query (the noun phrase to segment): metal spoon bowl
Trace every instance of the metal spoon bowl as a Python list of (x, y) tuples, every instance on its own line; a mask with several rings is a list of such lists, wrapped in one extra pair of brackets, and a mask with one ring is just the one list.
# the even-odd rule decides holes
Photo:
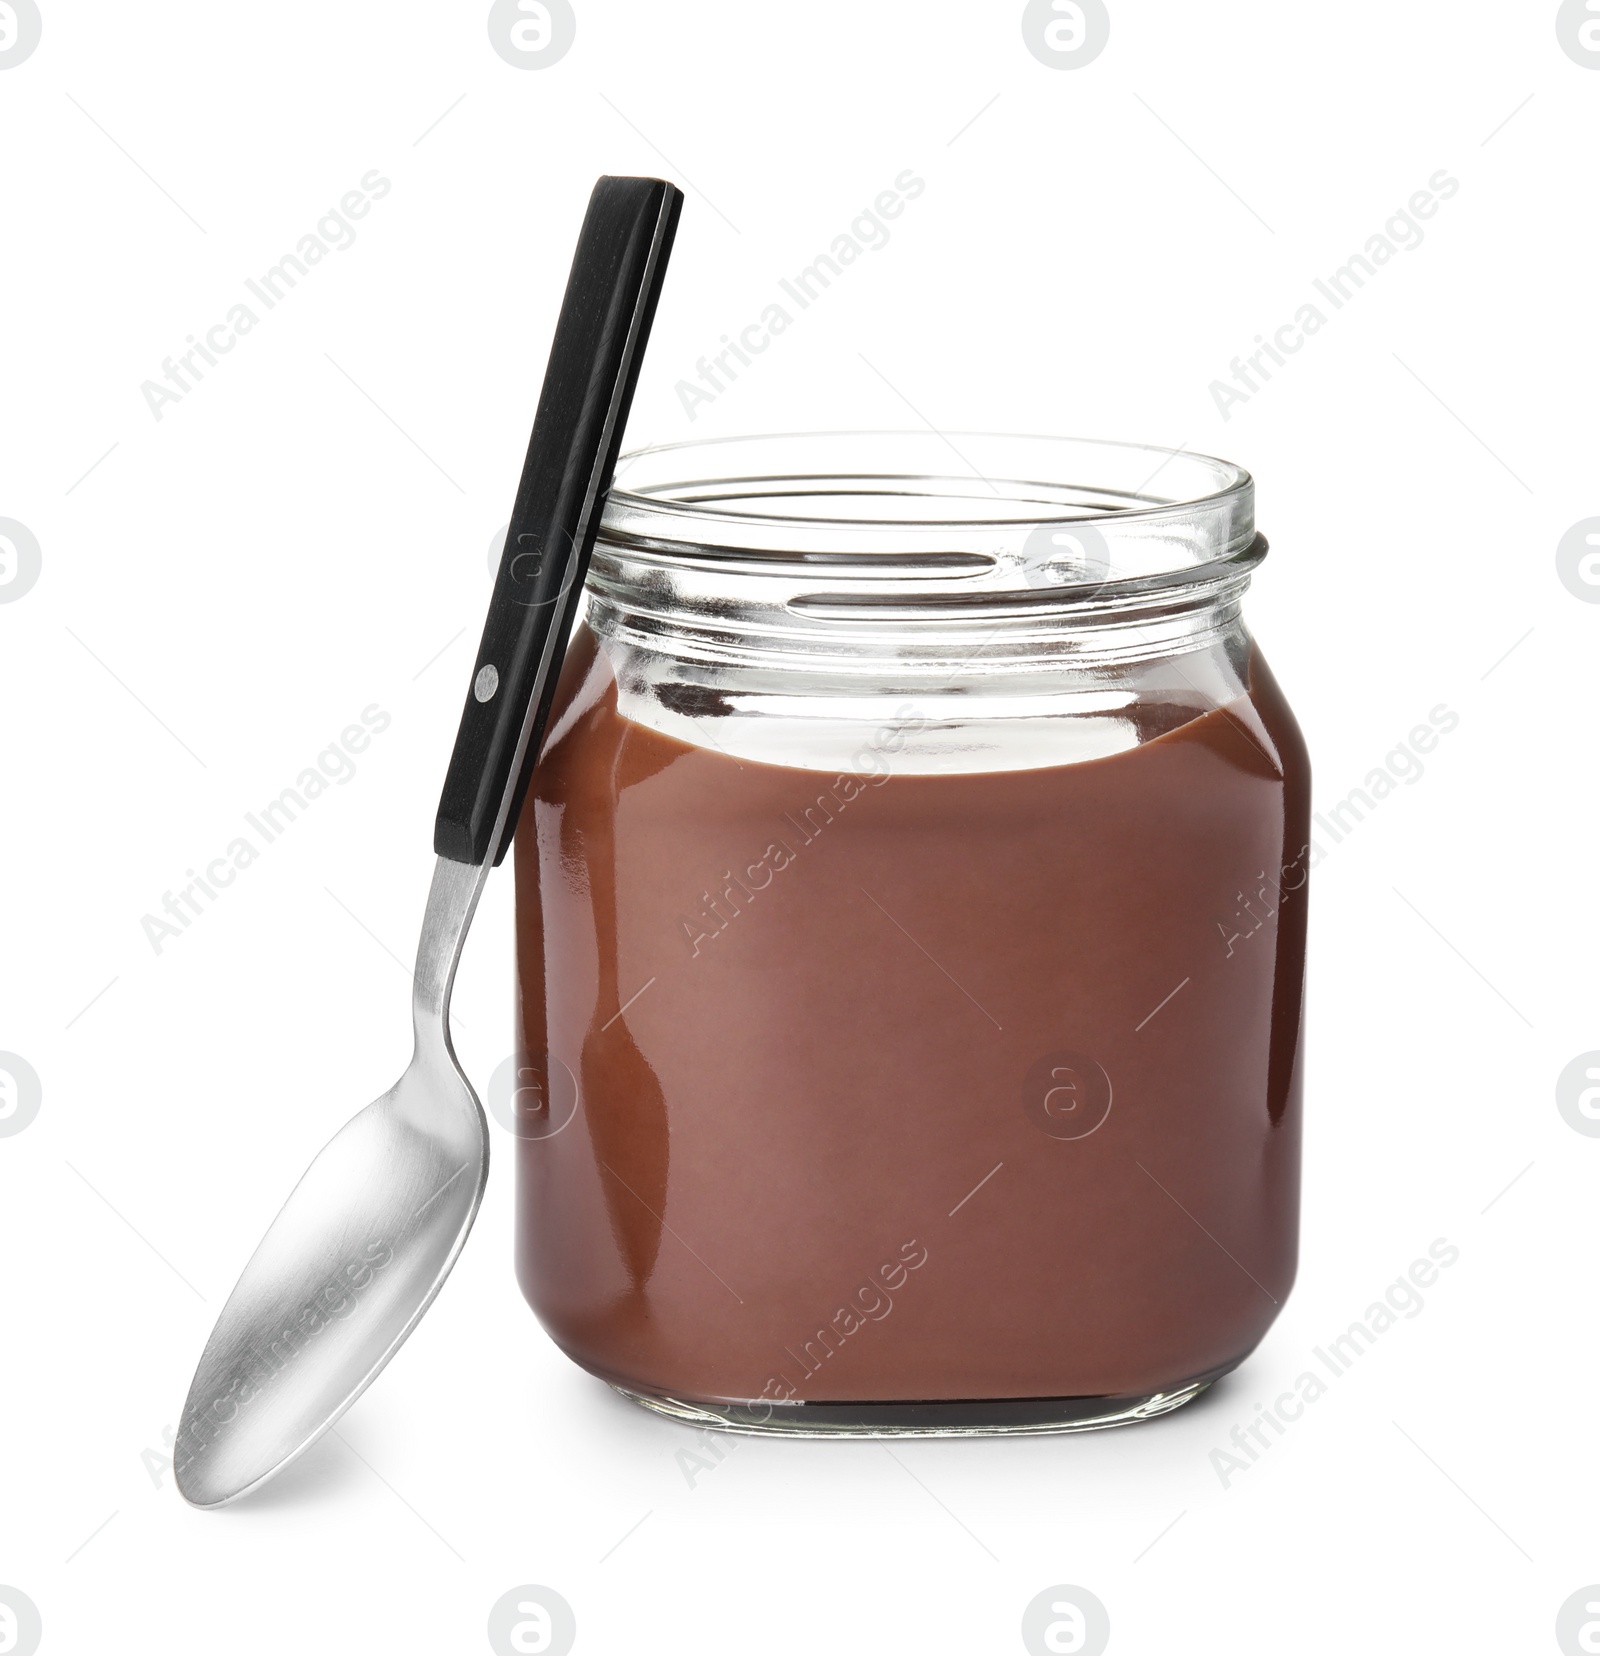
[(177, 1437), (174, 1461), (179, 1490), (194, 1506), (215, 1507), (250, 1491), (309, 1448), (369, 1385), (431, 1304), (467, 1238), (487, 1180), (489, 1149), (485, 1115), (453, 1052), (448, 1029), (448, 1001), (457, 961), (489, 868), (438, 860), (419, 944), (413, 1003), (415, 1046), (412, 1061), (396, 1085), (351, 1120), (317, 1156), (277, 1216), (227, 1301), (195, 1374)]

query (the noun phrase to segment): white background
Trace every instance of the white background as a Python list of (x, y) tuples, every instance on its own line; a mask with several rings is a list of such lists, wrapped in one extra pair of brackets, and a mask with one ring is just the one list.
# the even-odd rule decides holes
[[(47, 1652), (482, 1651), (489, 1606), (519, 1583), (550, 1585), (576, 1610), (579, 1652), (1020, 1651), (1023, 1607), (1054, 1583), (1086, 1586), (1109, 1609), (1112, 1652), (1553, 1651), (1559, 1605), (1600, 1573), (1594, 1521), (1594, 1190), (1600, 1147), (1557, 1113), (1556, 1076), (1600, 1040), (1595, 974), (1593, 659), (1600, 614), (1557, 579), (1557, 541), (1599, 508), (1593, 173), (1600, 81), (1559, 49), (1553, 0), (1374, 7), (1113, 0), (1110, 47), (1081, 69), (1046, 68), (1023, 45), (1020, 2), (810, 7), (579, 1), (577, 43), (559, 64), (520, 71), (490, 49), (483, 5), (138, 6), (45, 0), (42, 44), (0, 79), (0, 226), (4, 226), (0, 504), (43, 548), (37, 586), (0, 610), (4, 865), (0, 1043), (39, 1072), (43, 1109), (0, 1147), (0, 1579), (38, 1604)], [(1249, 466), (1272, 547), (1248, 612), (1307, 733), (1326, 811), (1443, 702), (1461, 725), (1316, 871), (1313, 888), (1304, 1264), (1296, 1292), (1256, 1356), (1199, 1405), (1135, 1430), (1034, 1440), (879, 1445), (719, 1439), (727, 1460), (688, 1480), (689, 1432), (620, 1402), (551, 1347), (513, 1285), (507, 1141), (464, 1261), (408, 1348), (332, 1436), (259, 1497), (209, 1516), (185, 1509), (161, 1465), (195, 1358), (237, 1271), (311, 1154), (407, 1060), (406, 979), (430, 866), (431, 821), (578, 221), (599, 173), (665, 173), (689, 195), (629, 440), (855, 425), (1056, 432), (1197, 447)], [(927, 188), (863, 259), (692, 424), (673, 389), (908, 167)], [(373, 702), (393, 717), (359, 766), (157, 955), (140, 924)], [(374, 167), (393, 188), (330, 257), (157, 422), (139, 390)], [(1210, 1456), (1441, 1236), (1461, 1250), (1425, 1301), (1226, 1488)], [(1209, 389), (1442, 168), (1460, 191), (1262, 392), (1222, 419)], [(510, 875), (491, 883), (457, 991), (457, 1043), (479, 1091), (511, 1045)]]

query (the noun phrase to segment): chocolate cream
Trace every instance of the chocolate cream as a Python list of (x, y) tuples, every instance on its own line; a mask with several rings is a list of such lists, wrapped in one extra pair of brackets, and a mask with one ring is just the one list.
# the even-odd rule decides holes
[(1139, 745), (1079, 764), (974, 774), (897, 773), (892, 730), (881, 735), (885, 762), (864, 776), (767, 765), (684, 743), (621, 716), (606, 656), (579, 631), (516, 839), (520, 1005), (519, 1277), (528, 1300), (558, 1345), (587, 1370), (635, 1391), (687, 1400), (877, 1401), (1147, 1397), (1228, 1370), (1256, 1346), (1290, 1290), (1296, 1257), (1309, 774), (1302, 737), (1264, 661), (1251, 651), (1247, 694), (1223, 708), (1144, 707)]

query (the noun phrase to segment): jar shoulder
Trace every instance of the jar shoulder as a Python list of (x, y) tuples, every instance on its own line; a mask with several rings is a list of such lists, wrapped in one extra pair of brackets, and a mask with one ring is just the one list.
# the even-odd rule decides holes
[(1281, 691), (1241, 622), (1236, 622), (1194, 648), (1139, 660), (1078, 665), (1059, 661), (1032, 672), (990, 670), (979, 660), (955, 680), (908, 671), (900, 675), (770, 670), (696, 662), (579, 627), (552, 717), (551, 747), (610, 694), (622, 719), (679, 743), (745, 761), (827, 773), (880, 770), (889, 754), (896, 775), (949, 775), (1023, 771), (1089, 762), (1138, 748), (1218, 709), (1239, 706), (1272, 750), (1303, 769), (1304, 746)]

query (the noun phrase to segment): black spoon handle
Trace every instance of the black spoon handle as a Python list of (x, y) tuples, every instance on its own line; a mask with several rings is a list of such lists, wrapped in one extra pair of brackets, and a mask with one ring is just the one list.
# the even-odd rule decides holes
[(546, 723), (568, 637), (571, 632), (684, 197), (671, 183), (647, 178), (602, 177), (595, 186), (576, 248), (488, 614), (436, 819), (434, 852), (457, 863), (499, 863), (512, 838)]

